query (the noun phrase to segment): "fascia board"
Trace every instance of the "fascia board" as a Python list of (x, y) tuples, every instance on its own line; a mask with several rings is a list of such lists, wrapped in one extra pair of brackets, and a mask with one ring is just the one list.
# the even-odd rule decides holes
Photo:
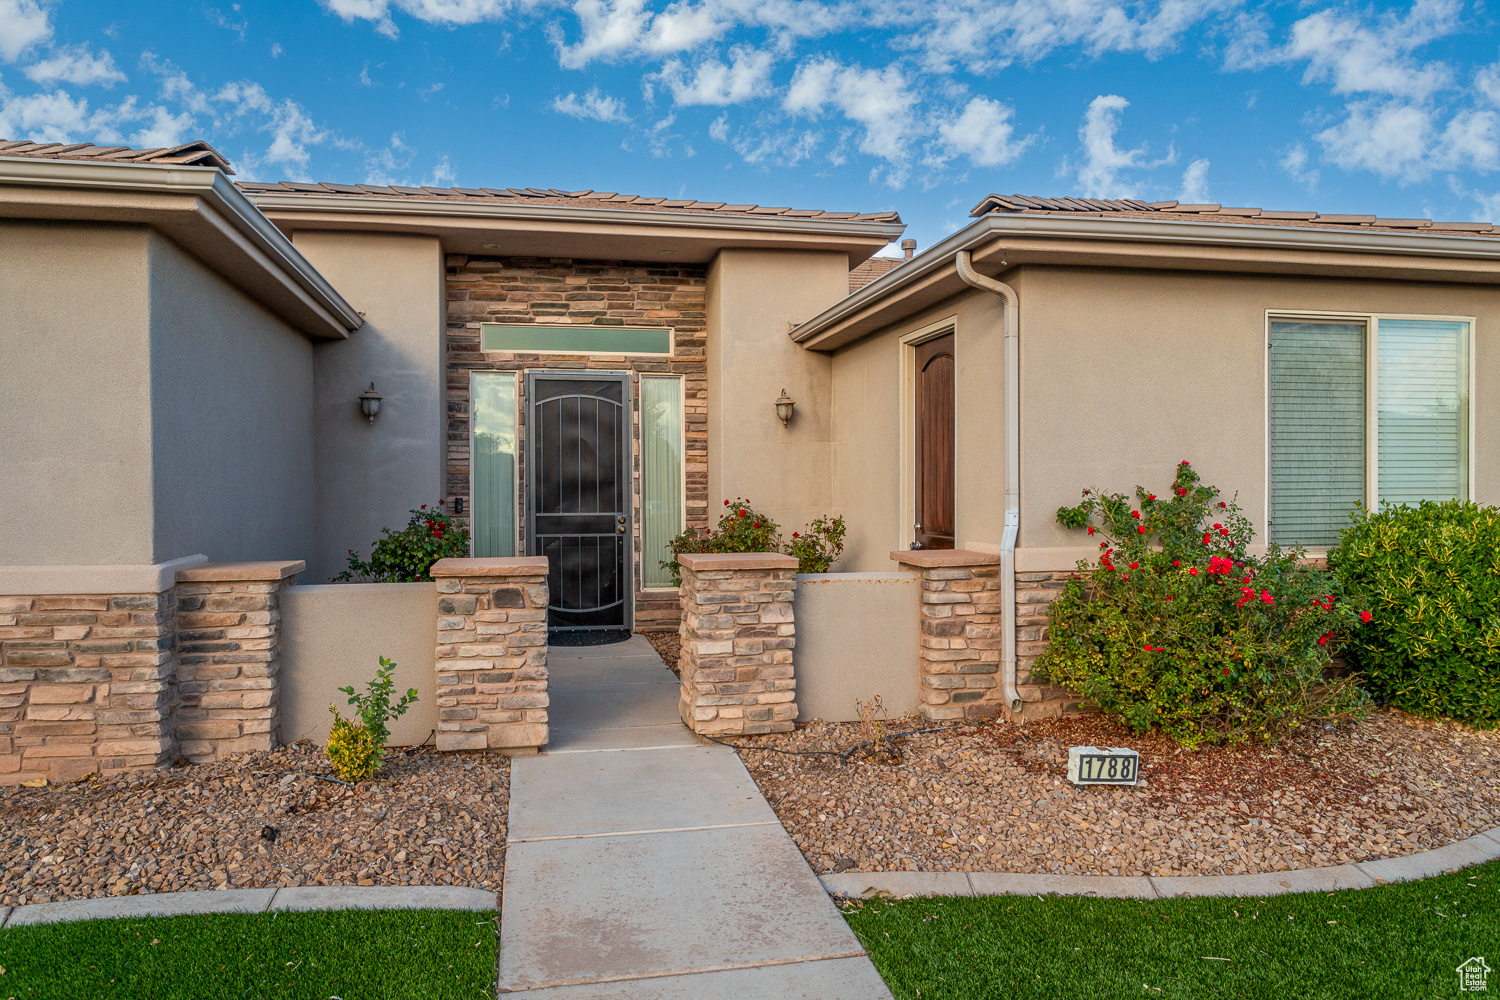
[[(218, 240), (227, 240), (274, 284), (282, 286), (315, 321), (315, 329), (304, 331), (316, 336), (344, 338), (363, 324), (361, 316), (296, 249), (289, 239), (216, 168), (0, 157), (0, 200), (4, 200), (6, 187), (26, 189), (26, 194), (16, 200), (33, 210), (42, 208), (46, 199), (36, 195), (39, 191), (63, 189), (90, 193), (87, 215), (57, 198), (57, 208), (68, 217), (155, 223), (179, 241), (191, 245), (191, 223), (183, 220), (184, 212), (209, 226)], [(214, 268), (234, 283), (264, 289), (268, 283), (218, 265)], [(119, 205), (111, 204), (112, 196), (119, 197)]]
[[(792, 340), (811, 350), (830, 350), (874, 331), (862, 329), (870, 315), (891, 313), (910, 292), (944, 281), (958, 252), (1000, 242), (1021, 261), (1029, 241), (1052, 240), (1054, 246), (1066, 248), (1068, 241), (1125, 247), (1146, 245), (1215, 248), (1225, 252), (1218, 261), (1248, 265), (1260, 259), (1268, 263), (1293, 252), (1302, 255), (1301, 260), (1359, 255), (1368, 271), (1421, 280), (1485, 280), (1500, 284), (1500, 239), (1489, 237), (1360, 231), (1188, 221), (1028, 215), (987, 215), (798, 326), (790, 334)], [(1150, 257), (1132, 258), (1128, 251), (1117, 253), (1112, 266), (1153, 266)], [(1468, 264), (1439, 272), (1433, 262), (1446, 260)], [(1196, 256), (1203, 264), (1217, 259), (1210, 253)], [(1339, 265), (1352, 270), (1357, 264), (1345, 259)], [(962, 287), (955, 277), (953, 292)], [(1172, 266), (1185, 266), (1179, 259)]]

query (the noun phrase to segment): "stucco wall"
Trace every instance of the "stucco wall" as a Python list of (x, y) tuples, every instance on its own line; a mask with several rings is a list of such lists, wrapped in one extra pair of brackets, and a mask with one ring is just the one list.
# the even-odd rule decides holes
[[(149, 318), (146, 228), (139, 227), (0, 221), (0, 512), (0, 565), (139, 564), (153, 562)], [(45, 517), (49, 526), (41, 527), (26, 511)]]
[(995, 296), (977, 291), (955, 296), (888, 329), (842, 349), (832, 357), (834, 429), (833, 491), (835, 507), (844, 514), (849, 528), (845, 556), (836, 568), (846, 572), (890, 570), (889, 551), (908, 546), (912, 537), (914, 487), (910, 481), (913, 444), (914, 350), (900, 342), (909, 334), (950, 324), (955, 334), (956, 380), (956, 416), (955, 511), (958, 544), (1000, 542), (1004, 509), (1004, 382), (1003, 303)]
[[(709, 496), (710, 519), (723, 499), (744, 496), (791, 532), (834, 509), (831, 469), (833, 429), (831, 360), (804, 350), (787, 337), (790, 326), (809, 318), (849, 293), (847, 256), (837, 253), (724, 249), (717, 256), (708, 276)], [(784, 388), (796, 402), (795, 415), (787, 428), (776, 418), (774, 404)]]
[(378, 669), (380, 655), (398, 664), (392, 676), (397, 695), (415, 686), (420, 698), (402, 717), (390, 724), (392, 746), (409, 746), (423, 743), (437, 726), (434, 628), (437, 610), (437, 592), (433, 583), (298, 585), (281, 590), (282, 639), (281, 694), (283, 740), (290, 742), (306, 737), (323, 746), (333, 721), (327, 705), (334, 703), (347, 719), (353, 711), (338, 688), (351, 685), (361, 694)]
[(919, 704), (919, 602), (921, 579), (914, 573), (867, 573), (798, 574), (794, 609), (798, 639), (794, 654), (799, 720), (851, 721), (858, 718), (856, 700), (868, 702), (878, 694), (889, 718), (917, 711)]
[(161, 561), (203, 552), (216, 561), (309, 559), (313, 548), (313, 348), (308, 339), (171, 242), (153, 232), (149, 239), (151, 334), (151, 426), (154, 481), (154, 560)]
[[(316, 544), (305, 579), (321, 582), (345, 568), (349, 548), (366, 556), (383, 528), (404, 526), (410, 509), (444, 498), (443, 265), (440, 242), (432, 237), (299, 230), (292, 235), (297, 249), (365, 316), (365, 323), (349, 340), (320, 343), (315, 347), (316, 471)], [(362, 416), (357, 398), (372, 383), (384, 398), (373, 426)]]

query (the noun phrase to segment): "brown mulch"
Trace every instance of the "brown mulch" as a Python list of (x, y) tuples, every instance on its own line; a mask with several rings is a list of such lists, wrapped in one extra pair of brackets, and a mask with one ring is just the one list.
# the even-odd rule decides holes
[(680, 677), (678, 663), (680, 652), (680, 636), (678, 632), (641, 632), (670, 670)]
[[(740, 756), (816, 871), (954, 870), (1127, 875), (1238, 874), (1323, 866), (1405, 855), (1459, 841), (1500, 823), (1500, 731), (1480, 731), (1384, 709), (1359, 723), (1303, 730), (1276, 744), (1184, 750), (1156, 732), (1138, 736), (1099, 715), (1016, 726), (995, 722), (901, 739), (896, 762), (839, 764), (834, 758), (742, 750)], [(1073, 745), (1119, 745), (1140, 751), (1143, 779), (1137, 787), (1073, 787), (1066, 779), (1067, 751)], [(792, 733), (735, 740), (785, 750), (844, 749), (863, 740), (859, 725), (814, 722)], [(926, 727), (908, 718), (891, 724), (890, 731)]]
[(393, 747), (379, 776), (352, 788), (315, 778), (333, 775), (321, 750), (305, 742), (264, 753), (247, 754), (212, 764), (128, 772), (117, 777), (42, 788), (0, 787), (0, 905), (153, 892), (284, 886), (444, 884), (500, 890), (503, 879), (510, 766), (505, 756), (437, 754), (428, 748), (409, 755)]

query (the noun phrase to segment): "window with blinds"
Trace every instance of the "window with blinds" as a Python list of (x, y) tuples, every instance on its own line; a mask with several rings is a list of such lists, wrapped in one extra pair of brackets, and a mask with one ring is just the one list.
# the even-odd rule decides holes
[(642, 512), (641, 537), (642, 587), (646, 589), (672, 588), (671, 573), (659, 564), (671, 558), (668, 542), (682, 532), (684, 526), (683, 413), (683, 382), (679, 376), (643, 376), (640, 380), (641, 444), (641, 494)]
[(1367, 324), (1362, 321), (1273, 321), (1270, 334), (1270, 541), (1280, 544), (1327, 545), (1335, 543), (1353, 508), (1365, 497)]
[[(1369, 320), (1273, 320), (1270, 326), (1269, 407), (1270, 540), (1279, 544), (1334, 545), (1357, 501), (1373, 500), (1379, 506), (1469, 497), (1469, 324), (1464, 321), (1373, 318)], [(1368, 351), (1375, 350), (1375, 385), (1369, 386)], [(1367, 419), (1369, 393), (1373, 392), (1374, 426)]]

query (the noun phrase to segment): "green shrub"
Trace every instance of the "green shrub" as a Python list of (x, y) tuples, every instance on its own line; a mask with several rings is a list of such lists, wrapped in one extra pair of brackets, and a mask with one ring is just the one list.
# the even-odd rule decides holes
[(689, 528), (667, 543), (674, 557), (670, 560), (661, 560), (660, 565), (671, 572), (674, 586), (681, 586), (681, 566), (677, 556), (688, 553), (780, 552), (797, 557), (799, 563), (798, 573), (825, 573), (842, 552), (846, 528), (842, 516), (815, 519), (804, 532), (795, 532), (784, 547), (778, 534), (779, 525), (768, 517), (755, 511), (750, 502), (742, 498), (724, 502), (726, 509), (715, 527), (701, 534), (694, 528)]
[(786, 542), (782, 551), (797, 558), (799, 562), (798, 573), (826, 573), (832, 564), (841, 556), (847, 527), (841, 515), (831, 518), (818, 518), (812, 521), (805, 532), (794, 532), (790, 541)]
[(1300, 551), (1276, 548), (1259, 559), (1246, 553), (1254, 532), (1234, 501), (1224, 501), (1183, 461), (1164, 500), (1137, 486), (1135, 502), (1126, 495), (1085, 491), (1082, 504), (1057, 511), (1060, 523), (1102, 538), (1097, 564), (1082, 561), (1051, 608), (1050, 644), (1032, 672), (1039, 678), (1071, 689), (1139, 732), (1155, 726), (1184, 745), (1275, 738), (1309, 719), (1338, 719), (1362, 714), (1368, 698), (1351, 677), (1325, 676), (1339, 639), (1360, 622), (1358, 606), (1342, 599), (1332, 575), (1304, 564)]
[(442, 558), (463, 557), (468, 555), (468, 530), (466, 524), (441, 510), (422, 505), (419, 509), (411, 510), (408, 525), (398, 532), (383, 528), (381, 539), (374, 543), (370, 560), (364, 562), (353, 549), (348, 551), (348, 569), (333, 578), (337, 582), (423, 582), (432, 580), (429, 573), (432, 564)]
[(382, 655), (376, 677), (368, 682), (366, 694), (358, 694), (352, 685), (338, 689), (349, 696), (348, 704), (355, 707), (358, 723), (343, 719), (334, 704), (329, 706), (335, 720), (326, 749), (330, 761), (341, 778), (355, 782), (374, 776), (382, 767), (384, 751), (389, 739), (389, 732), (386, 723), (403, 715), (418, 698), (417, 688), (410, 688), (396, 703), (391, 701), (394, 685), (391, 675), (397, 664)]
[(1352, 632), (1347, 648), (1373, 694), (1404, 709), (1425, 716), (1445, 716), (1490, 728), (1500, 722), (1500, 510), (1457, 500), (1388, 507), (1375, 514), (1357, 509), (1338, 546), (1329, 552), (1329, 565), (1346, 591), (1364, 594), (1371, 604), (1374, 619)]

